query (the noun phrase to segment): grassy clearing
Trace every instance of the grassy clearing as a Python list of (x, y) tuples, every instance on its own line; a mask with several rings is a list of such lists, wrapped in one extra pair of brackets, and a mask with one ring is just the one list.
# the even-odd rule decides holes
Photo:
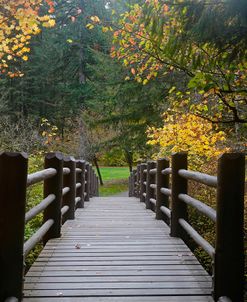
[(100, 167), (100, 170), (102, 175), (103, 181), (106, 181), (120, 179), (127, 179), (129, 176), (129, 168), (127, 167)]
[(115, 195), (122, 192), (128, 191), (128, 185), (129, 169), (126, 167), (102, 167), (100, 168), (104, 184), (103, 186), (100, 186), (100, 196), (108, 196)]

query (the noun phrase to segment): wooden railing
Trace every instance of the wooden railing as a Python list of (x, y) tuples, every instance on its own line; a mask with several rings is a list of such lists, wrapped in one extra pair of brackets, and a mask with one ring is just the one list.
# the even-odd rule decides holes
[[(213, 296), (215, 300), (239, 302), (243, 302), (244, 284), (244, 213), (244, 193), (245, 171), (245, 158), (244, 154), (238, 153), (233, 153), (223, 154), (218, 161), (218, 168), (217, 177), (193, 171), (187, 170), (187, 153), (177, 153), (172, 156), (171, 167), (168, 160), (163, 158), (156, 161), (151, 161), (139, 164), (136, 170), (132, 172), (129, 180), (130, 188), (129, 195), (140, 198), (140, 202), (145, 202), (147, 208), (156, 212), (156, 218), (164, 220), (170, 227), (170, 235), (173, 237), (180, 237), (187, 243), (188, 234), (212, 259), (213, 267)], [(216, 227), (215, 248), (208, 242), (189, 224), (188, 217), (188, 206), (195, 208), (198, 212), (207, 217), (216, 223)], [(202, 202), (188, 195), (188, 181), (191, 180), (217, 189), (217, 193), (216, 210), (215, 210)]]
[[(24, 264), (25, 258), (34, 247), (41, 241), (45, 243), (52, 238), (57, 238), (61, 236), (61, 227), (64, 222), (69, 219), (74, 219), (76, 208), (84, 208), (84, 202), (89, 200), (91, 196), (98, 196), (98, 178), (92, 168), (92, 165), (82, 160), (76, 160), (71, 157), (65, 157), (59, 153), (50, 153), (45, 156), (44, 170), (36, 172), (32, 174), (27, 175), (28, 165), (28, 158), (26, 154), (20, 153), (1, 153), (0, 156), (0, 228), (0, 273), (1, 277), (0, 296), (0, 301), (19, 301), (22, 297), (22, 292), (24, 272)], [(44, 198), (39, 204), (25, 213), (26, 203), (26, 192), (28, 187), (42, 181), (45, 182), (43, 186)], [(43, 211), (43, 224), (30, 239), (24, 242), (25, 225)]]

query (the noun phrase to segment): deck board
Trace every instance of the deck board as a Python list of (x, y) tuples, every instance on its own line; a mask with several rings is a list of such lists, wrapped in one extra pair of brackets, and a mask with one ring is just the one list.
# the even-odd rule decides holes
[(162, 222), (156, 220), (153, 212), (145, 209), (144, 205), (135, 198), (120, 197), (112, 198), (94, 198), (86, 205), (85, 209), (77, 209), (76, 214), (76, 219), (67, 221), (62, 228), (62, 237), (49, 241), (25, 277), (24, 292), (24, 302), (55, 302), (59, 301), (70, 302), (115, 302), (153, 302), (165, 301), (173, 302), (188, 301), (206, 302), (213, 301), (211, 297), (211, 279), (188, 248), (181, 239), (169, 237), (169, 227)]

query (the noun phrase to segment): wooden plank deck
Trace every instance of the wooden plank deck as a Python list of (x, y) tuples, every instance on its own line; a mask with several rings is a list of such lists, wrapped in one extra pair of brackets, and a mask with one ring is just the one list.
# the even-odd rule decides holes
[(49, 241), (34, 264), (25, 277), (24, 292), (24, 302), (54, 302), (59, 301), (70, 302), (156, 302), (161, 301), (166, 302), (196, 302), (213, 301), (211, 297), (211, 279), (182, 240), (169, 237), (169, 228), (161, 221), (156, 220), (153, 212), (145, 209), (144, 205), (137, 198), (120, 197), (102, 198), (96, 197), (86, 204), (85, 209), (77, 209), (76, 214), (76, 219), (67, 221), (62, 228), (62, 237)]

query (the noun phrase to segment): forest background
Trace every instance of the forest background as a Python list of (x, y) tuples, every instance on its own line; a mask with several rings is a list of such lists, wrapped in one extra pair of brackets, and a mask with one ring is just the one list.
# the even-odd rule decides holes
[[(191, 168), (215, 175), (216, 159), (223, 152), (232, 150), (246, 152), (247, 138), (247, 37), (247, 4), (245, 0), (205, 1), (186, 1), (130, 0), (126, 1), (84, 0), (65, 1), (20, 0), (14, 1), (0, 0), (0, 130), (0, 146), (1, 150), (24, 151), (30, 155), (30, 170), (36, 170), (41, 167), (43, 154), (48, 151), (59, 151), (89, 160), (95, 164), (110, 166), (128, 166), (131, 171), (138, 161), (165, 156), (177, 151), (189, 151)], [(214, 228), (206, 219), (199, 219), (191, 210), (191, 220), (210, 242), (214, 241)], [(215, 207), (214, 192), (194, 184), (190, 188), (194, 196)], [(42, 193), (39, 187), (35, 187), (29, 194), (28, 208), (39, 201)], [(43, 218), (39, 217), (27, 228), (26, 237), (30, 236)], [(210, 260), (198, 249), (200, 259), (210, 271)]]

